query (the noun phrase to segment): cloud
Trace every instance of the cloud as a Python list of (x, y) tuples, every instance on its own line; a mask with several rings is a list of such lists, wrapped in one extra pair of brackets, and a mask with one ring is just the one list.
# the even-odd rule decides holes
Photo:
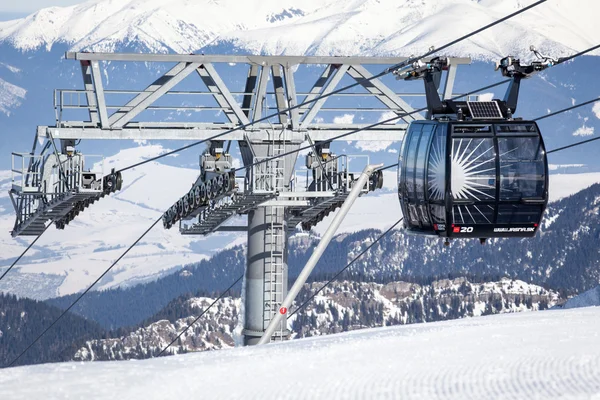
[(479, 101), (492, 101), (495, 95), (495, 93), (491, 92), (487, 93), (484, 93), (479, 95), (478, 98)]
[(573, 133), (573, 136), (589, 136), (594, 135), (594, 127), (588, 127), (584, 125), (578, 129)]
[(600, 102), (596, 102), (594, 105), (592, 110), (595, 115), (599, 120), (600, 118)]
[(355, 147), (364, 151), (377, 152), (385, 150), (389, 147), (396, 142), (392, 141), (386, 141), (381, 140), (377, 141), (357, 141)]
[[(378, 121), (380, 123), (384, 121), (388, 120), (392, 118), (397, 117), (397, 114), (394, 112), (390, 110), (391, 111), (386, 111), (382, 113)], [(398, 121), (398, 119), (388, 122), (385, 123), (387, 124), (396, 124)]]
[(335, 124), (352, 124), (354, 120), (355, 115), (353, 114), (345, 114), (342, 116), (338, 116), (334, 117), (333, 122)]
[(549, 170), (554, 171), (556, 171), (560, 169), (575, 168), (579, 168), (587, 166), (584, 164), (549, 164), (548, 166)]

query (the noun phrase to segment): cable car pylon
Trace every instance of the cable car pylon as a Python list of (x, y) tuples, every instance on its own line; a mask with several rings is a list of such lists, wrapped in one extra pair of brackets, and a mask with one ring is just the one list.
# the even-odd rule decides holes
[(361, 193), (371, 177), (383, 164), (377, 165), (367, 165), (359, 177), (349, 194), (320, 240), (309, 259), (291, 288), (290, 288), (277, 313), (274, 314), (257, 344), (264, 344), (270, 342), (278, 327), (283, 332), (286, 328), (286, 317), (287, 312), (321, 257), (331, 240), (352, 206)]

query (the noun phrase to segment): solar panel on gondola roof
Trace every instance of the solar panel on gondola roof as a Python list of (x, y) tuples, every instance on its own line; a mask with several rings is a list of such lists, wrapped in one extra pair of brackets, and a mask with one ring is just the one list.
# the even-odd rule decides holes
[(470, 112), (473, 119), (502, 119), (504, 118), (500, 109), (496, 101), (478, 101), (476, 102), (467, 102), (468, 107)]

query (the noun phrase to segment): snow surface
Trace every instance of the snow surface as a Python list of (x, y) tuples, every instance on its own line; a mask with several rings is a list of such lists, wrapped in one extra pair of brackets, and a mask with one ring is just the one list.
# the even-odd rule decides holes
[[(0, 22), (0, 42), (5, 41), (22, 50), (30, 50), (42, 47), (49, 49), (56, 43), (67, 43), (73, 50), (112, 51), (119, 46), (135, 43), (154, 52), (169, 52), (188, 53), (206, 46), (230, 44), (254, 53), (275, 54), (325, 54), (348, 55), (365, 53), (374, 54), (420, 54), (432, 46), (439, 46), (528, 5), (536, 0), (317, 0), (219, 0), (91, 0), (76, 6), (46, 8), (22, 19)], [(483, 59), (497, 58), (510, 53), (516, 56), (528, 54), (530, 44), (555, 54), (588, 48), (597, 43), (597, 16), (600, 12), (600, 4), (595, 0), (578, 0), (575, 8), (571, 0), (552, 0), (500, 25), (452, 47), (451, 53)]]
[[(49, 292), (40, 298), (69, 294), (82, 290), (92, 282), (169, 207), (187, 191), (198, 175), (198, 170), (173, 167), (157, 163), (149, 163), (123, 173), (123, 190), (106, 197), (88, 208), (62, 231), (52, 228), (39, 240), (19, 263), (18, 272), (22, 274), (52, 274), (64, 277), (56, 293)], [(165, 231), (161, 222), (121, 260), (108, 277), (94, 288), (98, 290), (147, 280), (158, 277), (173, 268), (205, 259), (214, 251), (230, 245), (238, 236), (216, 234), (207, 239), (181, 235), (176, 227)], [(5, 232), (0, 238), (0, 267), (8, 266), (25, 248), (33, 239), (14, 239), (8, 234), (14, 223), (14, 212), (12, 209), (0, 211), (0, 231)], [(153, 145), (123, 150), (116, 155), (105, 159), (105, 170), (118, 169), (166, 151), (161, 146)], [(0, 176), (0, 200), (7, 197), (10, 173), (2, 172)], [(0, 283), (0, 290), (4, 289), (11, 277), (7, 275), (7, 280)], [(162, 185), (155, 185), (156, 180)]]
[(0, 78), (0, 112), (10, 116), (11, 110), (16, 108), (20, 106), (25, 98), (27, 91), (20, 87), (10, 83)]
[(239, 348), (183, 355), (143, 361), (50, 364), (0, 370), (0, 398), (21, 399), (99, 399), (130, 398), (159, 399), (192, 397), (222, 399), (339, 399), (364, 398), (441, 399), (594, 399), (600, 398), (600, 307), (498, 315), (443, 322), (372, 329), (257, 347)]

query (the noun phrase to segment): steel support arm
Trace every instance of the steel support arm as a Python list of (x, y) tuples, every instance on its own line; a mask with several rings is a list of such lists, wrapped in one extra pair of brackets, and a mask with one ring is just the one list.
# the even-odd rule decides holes
[(380, 168), (383, 164), (371, 165), (366, 166), (341, 207), (339, 211), (328, 228), (305, 266), (301, 272), (281, 305), (280, 311), (274, 315), (266, 329), (258, 344), (264, 344), (270, 341), (278, 326), (286, 316), (287, 311), (305, 283), (342, 222), (353, 204), (358, 197), (361, 191), (367, 183), (369, 178), (376, 169)]

